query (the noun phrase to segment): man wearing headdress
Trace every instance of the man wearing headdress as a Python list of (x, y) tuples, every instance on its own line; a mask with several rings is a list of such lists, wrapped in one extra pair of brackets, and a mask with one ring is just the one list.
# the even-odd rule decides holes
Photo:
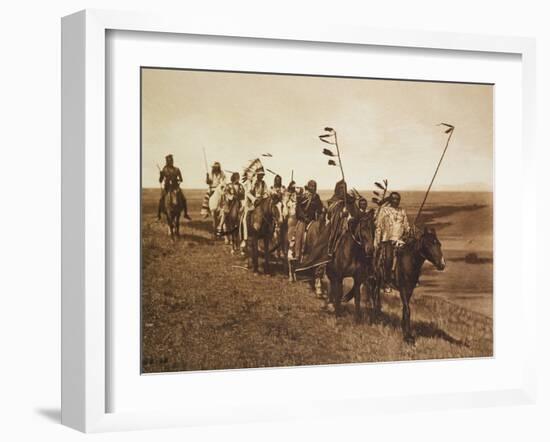
[(297, 196), (296, 209), (296, 215), (297, 221), (295, 234), (294, 251), (294, 256), (299, 262), (302, 258), (304, 236), (308, 226), (311, 222), (320, 218), (324, 212), (324, 206), (317, 192), (317, 184), (315, 180), (310, 180), (305, 187), (304, 192)]
[(226, 183), (226, 178), (224, 172), (222, 171), (220, 162), (215, 161), (212, 166), (211, 173), (206, 173), (206, 183), (208, 186), (208, 190), (205, 195), (201, 207), (201, 215), (205, 218), (207, 218), (210, 212), (209, 206), (209, 202), (210, 198), (218, 186)]
[(262, 199), (269, 197), (269, 190), (267, 184), (264, 180), (265, 174), (264, 168), (259, 159), (251, 161), (250, 165), (245, 168), (244, 174), (244, 208), (242, 222), (242, 239), (241, 248), (245, 247), (248, 236), (248, 227), (247, 223), (248, 215)]
[(158, 207), (158, 212), (157, 216), (160, 221), (163, 202), (165, 195), (172, 190), (177, 190), (177, 199), (186, 219), (191, 220), (187, 210), (187, 201), (180, 188), (179, 185), (183, 180), (180, 169), (174, 166), (173, 155), (170, 154), (165, 157), (165, 166), (160, 171), (159, 178), (159, 182), (162, 186), (161, 194)]

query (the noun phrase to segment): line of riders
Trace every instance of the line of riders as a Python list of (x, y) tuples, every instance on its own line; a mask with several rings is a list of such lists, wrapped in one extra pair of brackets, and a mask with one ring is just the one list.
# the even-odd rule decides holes
[[(219, 162), (214, 162), (211, 171), (206, 178), (208, 189), (203, 198), (201, 209), (201, 214), (205, 219), (210, 215), (212, 206), (221, 206), (221, 215), (215, 223), (216, 235), (221, 237), (225, 232), (225, 218), (234, 204), (238, 204), (241, 215), (240, 231), (241, 249), (244, 254), (248, 237), (246, 218), (248, 213), (264, 199), (270, 196), (278, 198), (281, 217), (287, 222), (288, 246), (288, 258), (300, 265), (304, 256), (304, 248), (308, 227), (314, 221), (325, 217), (327, 222), (332, 226), (327, 247), (327, 257), (331, 258), (337, 243), (342, 234), (348, 227), (348, 222), (364, 217), (373, 217), (376, 227), (374, 242), (374, 250), (380, 250), (379, 256), (385, 256), (385, 268), (388, 275), (396, 268), (395, 251), (404, 245), (407, 237), (415, 234), (414, 229), (410, 226), (406, 212), (400, 205), (401, 197), (398, 192), (391, 192), (383, 205), (376, 210), (368, 208), (368, 200), (356, 193), (348, 192), (346, 183), (342, 180), (336, 183), (333, 196), (327, 201), (326, 208), (317, 192), (317, 183), (310, 179), (304, 188), (297, 187), (293, 180), (285, 187), (279, 174), (274, 177), (273, 185), (269, 187), (265, 180), (265, 170), (258, 161), (258, 166), (249, 168), (252, 172), (242, 185), (240, 175), (237, 171), (231, 174), (229, 183), (226, 182), (226, 176)], [(183, 179), (180, 169), (174, 166), (173, 155), (166, 155), (166, 164), (160, 172), (159, 181), (163, 185), (158, 210), (158, 218), (160, 219), (163, 199), (170, 190), (175, 189), (184, 217), (190, 221), (185, 197), (179, 186)], [(217, 191), (221, 192), (219, 200), (212, 204), (211, 199)]]
[[(232, 252), (243, 251), (260, 235), (260, 226), (266, 218), (267, 212), (273, 220), (273, 229), (267, 233), (268, 238), (264, 245), (264, 270), (267, 274), (269, 254), (274, 251), (286, 258), (290, 280), (295, 281), (296, 272), (312, 269), (316, 270), (315, 288), (318, 295), (322, 294), (319, 270), (325, 271), (333, 285), (332, 273), (339, 273), (340, 284), (347, 275), (360, 279), (356, 269), (362, 265), (347, 265), (339, 261), (359, 258), (336, 256), (348, 237), (352, 248), (365, 243), (364, 249), (353, 249), (364, 257), (374, 271), (375, 266), (381, 276), (381, 285), (377, 290), (391, 291), (391, 287), (399, 289), (403, 304), (403, 330), (406, 342), (413, 340), (410, 330), (408, 302), (418, 281), (422, 264), (426, 260), (430, 261), (441, 271), (445, 265), (438, 239), (433, 229), (427, 229), (422, 233), (409, 223), (406, 212), (400, 205), (402, 196), (397, 192), (392, 192), (375, 208), (368, 208), (368, 200), (355, 191), (348, 191), (346, 182), (342, 180), (336, 183), (334, 193), (325, 206), (317, 192), (317, 183), (310, 179), (302, 189), (293, 180), (285, 188), (281, 176), (276, 175), (271, 187), (265, 182), (265, 171), (260, 160), (256, 159), (245, 169), (242, 181), (239, 172), (232, 172), (228, 183), (220, 162), (215, 162), (206, 178), (208, 189), (202, 202), (201, 213), (203, 217), (213, 216), (213, 226), (217, 236), (231, 236), (233, 244)], [(179, 207), (185, 218), (190, 220), (185, 197), (179, 186), (182, 181), (181, 171), (174, 165), (173, 155), (167, 155), (165, 167), (160, 171), (159, 182), (163, 185), (158, 211), (158, 218), (164, 212), (169, 220), (167, 199), (172, 199), (173, 207)], [(256, 221), (252, 219), (258, 208), (269, 201), (271, 209), (259, 210), (263, 218)], [(257, 243), (250, 249), (253, 256), (254, 271), (257, 271)], [(357, 290), (352, 289), (356, 299), (356, 314), (359, 307), (359, 285), (364, 282), (359, 280)], [(401, 264), (401, 275), (397, 273), (398, 260)], [(345, 265), (354, 269), (345, 274)], [(332, 268), (338, 265), (343, 269), (337, 272)], [(269, 241), (277, 245), (269, 250)], [(315, 229), (315, 225), (320, 230), (310, 234)], [(176, 235), (179, 223), (176, 219)], [(228, 222), (237, 217), (237, 222)]]

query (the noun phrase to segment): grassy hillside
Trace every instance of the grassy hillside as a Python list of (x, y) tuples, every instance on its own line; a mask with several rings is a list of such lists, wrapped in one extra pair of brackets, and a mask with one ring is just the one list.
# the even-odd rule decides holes
[[(413, 333), (418, 337), (415, 347), (403, 343), (400, 327), (401, 304), (396, 296), (386, 296), (383, 305), (384, 315), (382, 323), (370, 324), (367, 320), (355, 325), (351, 305), (347, 306), (346, 315), (336, 319), (324, 300), (316, 297), (306, 283), (290, 284), (280, 272), (274, 276), (254, 275), (241, 267), (244, 263), (241, 259), (230, 255), (227, 247), (209, 237), (210, 222), (199, 220), (198, 213), (202, 191), (186, 192), (194, 221), (182, 224), (184, 237), (174, 244), (168, 239), (165, 226), (155, 221), (158, 190), (148, 190), (143, 193), (142, 251), (143, 265), (142, 318), (143, 372), (151, 372), (364, 362), (491, 356), (493, 351), (492, 318), (464, 307), (460, 302), (450, 302), (442, 293), (470, 290), (460, 279), (460, 266), (470, 265), (470, 269), (481, 269), (485, 266), (465, 264), (461, 250), (456, 252), (455, 260), (448, 267), (457, 273), (452, 278), (442, 279), (448, 272), (433, 274), (428, 271), (413, 299), (412, 308)], [(481, 287), (475, 282), (475, 290), (488, 290), (489, 286)], [(484, 280), (482, 275), (471, 280)]]

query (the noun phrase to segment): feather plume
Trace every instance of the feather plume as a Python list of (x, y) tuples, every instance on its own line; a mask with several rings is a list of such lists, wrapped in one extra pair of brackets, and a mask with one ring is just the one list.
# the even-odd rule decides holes
[(336, 143), (331, 140), (332, 139), (330, 138), (334, 136), (331, 134), (323, 134), (325, 135), (320, 135), (319, 138), (322, 142), (326, 142), (325, 143), (334, 145)]
[(322, 152), (325, 155), (329, 156), (334, 157), (335, 155), (330, 149), (324, 148)]

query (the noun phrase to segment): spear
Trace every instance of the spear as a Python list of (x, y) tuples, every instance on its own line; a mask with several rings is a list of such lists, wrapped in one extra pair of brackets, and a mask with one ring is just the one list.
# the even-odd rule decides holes
[(204, 145), (202, 149), (203, 151), (203, 155), (205, 167), (206, 174), (208, 175), (208, 164), (206, 156), (206, 152), (204, 147)]
[[(157, 162), (156, 166), (159, 171), (160, 174), (162, 171), (159, 165), (158, 164)], [(162, 182), (159, 182), (160, 189), (162, 190)]]
[[(345, 181), (345, 177), (341, 159), (340, 151), (337, 138), (337, 133), (333, 128), (329, 127), (325, 127), (325, 131), (329, 133), (330, 134), (325, 135), (321, 135), (319, 138), (323, 141), (336, 146), (337, 155), (338, 159), (338, 164), (340, 168), (342, 176), (343, 181)], [(330, 136), (334, 136), (334, 141), (333, 143), (329, 141), (328, 140)]]
[(426, 192), (423, 200), (416, 216), (414, 223), (416, 225), (418, 219), (423, 209), (425, 203), (434, 181), (442, 162), (449, 145), (449, 143), (455, 128), (453, 125), (445, 123), (441, 123), (438, 125), (442, 125), (447, 127), (445, 132), (448, 136), (445, 147), (436, 168), (433, 176)]

